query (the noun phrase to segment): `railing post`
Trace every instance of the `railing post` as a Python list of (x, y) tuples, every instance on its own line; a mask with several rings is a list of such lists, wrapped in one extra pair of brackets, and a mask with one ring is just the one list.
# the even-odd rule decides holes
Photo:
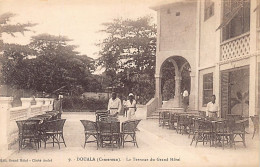
[(27, 118), (31, 117), (31, 104), (32, 98), (21, 98), (22, 104), (23, 107), (27, 107)]
[(10, 114), (9, 110), (11, 107), (11, 103), (13, 99), (12, 97), (0, 97), (0, 118), (1, 126), (0, 147), (0, 152), (1, 156), (6, 156), (5, 154), (7, 153), (8, 147), (8, 130), (10, 123)]
[(37, 104), (35, 105), (42, 107), (40, 109), (40, 113), (44, 113), (43, 108), (43, 103), (44, 99), (42, 98), (36, 98), (36, 100)]

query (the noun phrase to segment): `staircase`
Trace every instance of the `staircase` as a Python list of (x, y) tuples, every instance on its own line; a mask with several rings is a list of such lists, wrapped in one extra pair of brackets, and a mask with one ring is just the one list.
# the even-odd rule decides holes
[(166, 111), (173, 112), (183, 112), (183, 108), (160, 108), (158, 109), (154, 112), (148, 117), (146, 118), (149, 120), (158, 120), (159, 118), (159, 113), (162, 112)]
[(148, 118), (147, 116), (147, 119), (152, 120), (158, 120), (159, 118), (159, 110), (156, 110), (156, 111), (152, 113)]

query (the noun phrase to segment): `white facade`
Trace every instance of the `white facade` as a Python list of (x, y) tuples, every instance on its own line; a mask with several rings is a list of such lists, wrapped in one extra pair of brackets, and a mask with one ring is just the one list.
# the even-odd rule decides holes
[[(260, 58), (259, 54), (260, 44), (259, 40), (260, 36), (260, 23), (259, 9), (259, 1), (251, 0), (243, 4), (238, 3), (230, 5), (230, 11), (226, 12), (228, 8), (224, 1), (214, 0), (208, 0), (192, 1), (182, 0), (184, 1), (170, 3), (163, 5), (159, 5), (151, 8), (157, 11), (158, 19), (158, 34), (156, 60), (156, 93), (155, 98), (159, 109), (161, 102), (161, 69), (164, 62), (170, 59), (176, 62), (180, 66), (174, 57), (179, 56), (185, 59), (189, 64), (191, 69), (190, 72), (191, 81), (190, 86), (190, 110), (206, 110), (206, 104), (208, 101), (208, 96), (216, 95), (222, 118), (229, 114), (241, 114), (245, 116), (252, 116), (259, 113), (259, 74)], [(175, 77), (175, 99), (176, 93), (180, 93), (180, 88), (176, 87), (177, 74)], [(242, 13), (243, 16), (236, 16)]]

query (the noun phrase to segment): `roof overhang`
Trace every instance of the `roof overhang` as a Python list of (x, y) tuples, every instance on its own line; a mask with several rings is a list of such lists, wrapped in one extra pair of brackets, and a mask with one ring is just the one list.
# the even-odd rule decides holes
[(192, 3), (197, 3), (198, 0), (164, 0), (159, 2), (158, 2), (155, 4), (149, 7), (149, 8), (154, 10), (157, 11), (163, 8), (165, 8), (171, 6), (177, 6), (186, 5)]

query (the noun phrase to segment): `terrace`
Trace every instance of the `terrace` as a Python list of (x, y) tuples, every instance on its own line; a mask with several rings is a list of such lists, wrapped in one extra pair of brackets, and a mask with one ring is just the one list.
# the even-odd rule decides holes
[[(87, 144), (84, 150), (84, 129), (80, 121), (81, 120), (95, 120), (95, 116), (94, 113), (81, 113), (69, 112), (67, 113), (63, 113), (62, 118), (67, 120), (64, 126), (64, 136), (67, 147), (62, 144), (60, 150), (56, 144), (54, 148), (50, 144), (45, 150), (43, 146), (36, 152), (32, 149), (23, 149), (18, 154), (18, 143), (12, 149), (16, 151), (7, 158), (7, 160), (30, 161), (35, 163), (26, 163), (27, 166), (53, 166), (53, 164), (63, 164), (63, 166), (78, 165), (83, 165), (87, 164), (93, 166), (107, 165), (108, 166), (120, 163), (120, 166), (139, 165), (151, 163), (151, 158), (154, 159), (153, 164), (155, 166), (163, 164), (163, 166), (214, 166), (218, 163), (218, 166), (231, 166), (238, 163), (241, 166), (254, 166), (259, 164), (259, 144), (259, 135), (252, 139), (252, 134), (246, 134), (246, 141), (247, 147), (244, 148), (243, 144), (237, 144), (236, 149), (232, 148), (225, 148), (224, 150), (220, 147), (210, 147), (209, 144), (204, 145), (200, 144), (196, 147), (190, 146), (191, 138), (188, 138), (188, 134), (177, 134), (175, 130), (171, 130), (165, 127), (158, 127), (158, 120), (142, 120), (138, 126), (137, 137), (139, 148), (133, 146), (133, 144), (126, 144), (124, 148), (117, 148), (112, 151), (110, 148), (101, 148), (97, 150), (95, 143)], [(22, 163), (12, 162), (1, 162), (8, 166), (20, 166)], [(144, 108), (138, 108), (137, 113), (137, 117), (141, 116)], [(119, 118), (120, 122), (125, 121), (125, 117), (120, 116)]]

